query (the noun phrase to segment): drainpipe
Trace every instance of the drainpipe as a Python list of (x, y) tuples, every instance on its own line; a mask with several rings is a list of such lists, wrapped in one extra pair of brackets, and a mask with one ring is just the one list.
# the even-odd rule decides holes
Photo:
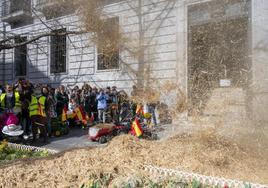
[[(3, 86), (5, 82), (5, 67), (6, 55), (6, 51), (4, 48), (2, 51), (3, 55), (2, 56), (2, 62), (3, 66), (2, 70), (3, 72), (3, 76), (2, 81), (3, 79)], [(6, 38), (6, 25), (7, 24), (3, 23), (3, 40), (7, 39)]]

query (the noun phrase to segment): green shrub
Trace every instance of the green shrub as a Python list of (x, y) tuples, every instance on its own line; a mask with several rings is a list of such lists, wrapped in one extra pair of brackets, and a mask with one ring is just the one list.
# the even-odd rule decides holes
[(49, 155), (48, 151), (40, 151), (36, 152), (32, 151), (26, 151), (15, 149), (8, 147), (8, 143), (5, 141), (4, 141), (0, 143), (0, 164), (2, 164), (6, 162), (22, 158), (43, 157), (45, 157)]

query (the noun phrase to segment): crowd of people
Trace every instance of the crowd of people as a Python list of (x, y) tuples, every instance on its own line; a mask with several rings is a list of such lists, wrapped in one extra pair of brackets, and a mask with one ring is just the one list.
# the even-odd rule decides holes
[[(71, 89), (68, 89), (62, 85), (56, 88), (46, 85), (39, 84), (33, 85), (30, 81), (21, 79), (17, 83), (13, 84), (6, 84), (4, 87), (0, 86), (0, 113), (2, 114), (8, 111), (11, 111), (16, 114), (23, 128), (25, 137), (32, 134), (34, 142), (39, 129), (44, 137), (44, 142), (47, 142), (47, 137), (51, 135), (51, 118), (57, 118), (60, 120), (65, 109), (69, 112), (73, 111), (78, 107), (83, 110), (83, 113), (90, 118), (91, 123), (118, 122), (135, 115), (136, 105), (130, 101), (126, 92), (122, 90), (118, 91), (116, 86), (104, 88), (91, 87), (89, 84), (84, 84), (80, 89), (77, 85)], [(132, 93), (134, 96), (136, 88), (134, 85)], [(0, 129), (1, 127), (1, 117), (0, 119)]]

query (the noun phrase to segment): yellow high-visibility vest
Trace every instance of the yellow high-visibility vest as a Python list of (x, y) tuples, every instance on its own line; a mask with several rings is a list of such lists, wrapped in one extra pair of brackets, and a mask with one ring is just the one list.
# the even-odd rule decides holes
[(46, 117), (45, 110), (45, 105), (46, 97), (42, 96), (38, 99), (36, 98), (38, 97), (32, 96), (30, 105), (29, 106), (29, 111), (30, 117), (31, 117), (35, 115), (39, 115), (43, 117)]
[(33, 115), (38, 115), (38, 109), (39, 109), (38, 105), (38, 101), (36, 97), (34, 96), (31, 97), (31, 102), (28, 109), (29, 109), (29, 113), (30, 117), (35, 116)]
[[(13, 93), (15, 94), (15, 107), (17, 108), (21, 108), (21, 105), (20, 96), (18, 92)], [(6, 93), (3, 93), (0, 98), (1, 106), (3, 108), (5, 108), (5, 105)]]
[(39, 115), (43, 116), (41, 117), (46, 117), (45, 109), (45, 105), (46, 97), (42, 96), (39, 98)]
[(15, 107), (20, 108), (21, 108), (20, 94), (17, 92), (15, 92)]
[(5, 108), (5, 101), (6, 93), (2, 93), (4, 94), (1, 94), (0, 100), (1, 104), (1, 107), (4, 108)]

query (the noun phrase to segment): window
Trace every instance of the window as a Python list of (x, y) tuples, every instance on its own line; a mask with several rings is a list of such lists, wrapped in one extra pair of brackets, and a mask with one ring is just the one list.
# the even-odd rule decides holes
[[(21, 45), (23, 46), (16, 47), (14, 50), (14, 54), (15, 70), (15, 76), (26, 76), (27, 70), (27, 45)], [(19, 36), (15, 38), (15, 43), (21, 43), (26, 41), (28, 39), (25, 37), (19, 37)]]
[(60, 17), (71, 14), (75, 13), (77, 6), (75, 1), (71, 0), (36, 0), (36, 8), (42, 12), (46, 18), (48, 20)]
[(9, 13), (11, 14), (15, 12), (21, 11), (21, 10), (25, 11), (30, 12), (31, 8), (31, 0), (12, 0), (8, 1), (10, 2), (10, 8)]
[[(59, 7), (58, 5), (56, 10), (52, 10), (48, 11), (49, 12), (45, 14), (47, 20), (53, 19), (64, 16), (72, 14), (75, 12), (75, 5), (70, 4), (73, 2), (69, 2), (67, 3), (66, 3), (60, 6)], [(67, 6), (64, 6), (65, 5)]]
[(98, 51), (97, 62), (97, 70), (101, 70), (118, 69), (119, 67), (119, 37), (120, 39), (119, 32), (119, 18), (117, 17), (113, 17), (115, 18), (110, 18), (105, 21), (104, 21), (103, 25), (102, 32), (98, 34), (98, 46), (97, 53)]
[(9, 23), (11, 27), (11, 29), (13, 29), (27, 25), (32, 24), (33, 22), (33, 20), (31, 10), (31, 0), (3, 0), (1, 1), (2, 5), (2, 11), (3, 20), (1, 21)]
[[(51, 48), (50, 52), (51, 52), (50, 73), (62, 73), (66, 72), (66, 35), (53, 35), (55, 36), (51, 36), (51, 45), (50, 43)], [(53, 33), (57, 34), (58, 33), (62, 33), (66, 32), (66, 29), (62, 29), (58, 30), (54, 30)]]

